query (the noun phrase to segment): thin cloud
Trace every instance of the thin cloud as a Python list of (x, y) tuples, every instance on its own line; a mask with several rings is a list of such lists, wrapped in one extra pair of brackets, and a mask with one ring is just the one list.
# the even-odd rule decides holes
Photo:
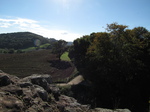
[(10, 33), (6, 31), (8, 30), (6, 29), (11, 28), (15, 28), (18, 32), (21, 31), (27, 31), (31, 32), (44, 36), (44, 37), (53, 38), (58, 39), (56, 40), (62, 39), (68, 41), (73, 41), (73, 40), (82, 36), (81, 34), (72, 33), (65, 30), (50, 30), (41, 26), (40, 24), (39, 26), (39, 22), (34, 20), (21, 18), (11, 19), (1, 19), (0, 17), (0, 30), (2, 27), (4, 31), (5, 29), (5, 32), (0, 32), (3, 33)]
[(3, 28), (7, 28), (11, 26), (11, 24), (9, 23), (0, 23), (0, 27)]
[(67, 35), (69, 33), (66, 32), (64, 32), (60, 34), (64, 35)]
[[(16, 19), (0, 19), (1, 24), (2, 24), (6, 25), (4, 26), (7, 27), (15, 25), (24, 26), (28, 26), (30, 24), (35, 24), (38, 22), (33, 20), (27, 19), (18, 18)], [(0, 27), (4, 27), (1, 25), (0, 25)]]

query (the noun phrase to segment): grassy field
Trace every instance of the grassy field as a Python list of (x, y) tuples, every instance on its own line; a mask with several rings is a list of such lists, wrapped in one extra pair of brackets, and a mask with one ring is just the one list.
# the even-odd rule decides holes
[(54, 54), (51, 54), (50, 50), (37, 50), (35, 51), (29, 52), (17, 54), (18, 53), (12, 54), (0, 54), (0, 70), (1, 70), (7, 73), (18, 76), (19, 77), (24, 77), (28, 76), (32, 74), (48, 74), (52, 75), (52, 76), (54, 80), (63, 79), (70, 77), (73, 73), (74, 74), (75, 69), (74, 65), (70, 62), (61, 61), (60, 63)]
[(69, 57), (68, 56), (68, 52), (66, 52), (62, 54), (61, 59), (62, 60), (67, 61), (71, 61)]
[[(22, 49), (22, 51), (27, 52), (36, 50), (37, 48), (37, 47), (28, 47), (30, 48)], [(41, 49), (43, 49), (47, 48), (50, 44), (48, 43), (46, 44), (40, 45), (38, 48)]]
[[(41, 45), (37, 47), (33, 46), (35, 47), (30, 47), (23, 49), (19, 49), (16, 50), (12, 48), (14, 52), (12, 53), (17, 53), (18, 51), (19, 50), (21, 51), (19, 52), (29, 52), (34, 51), (38, 49), (46, 49), (52, 44), (47, 43), (42, 45)], [(8, 54), (11, 49), (1, 49), (0, 47), (0, 53), (5, 53), (6, 54), (7, 52)]]

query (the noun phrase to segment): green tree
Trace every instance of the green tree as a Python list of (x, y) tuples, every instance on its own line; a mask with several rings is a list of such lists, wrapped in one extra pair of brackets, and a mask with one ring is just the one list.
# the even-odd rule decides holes
[(67, 42), (63, 40), (60, 40), (58, 41), (53, 44), (52, 53), (56, 54), (59, 59), (60, 61), (61, 59), (60, 58), (63, 53), (67, 50)]
[(149, 65), (150, 59), (150, 33), (146, 29), (142, 27), (138, 27), (131, 30), (126, 28), (128, 27), (125, 25), (119, 25), (116, 23), (112, 23), (114, 24), (109, 24), (107, 28), (108, 32), (104, 32), (94, 33), (88, 36), (84, 36), (81, 38), (75, 40), (69, 55), (75, 64), (77, 68), (85, 78), (91, 82), (94, 86), (96, 95), (98, 100), (97, 102), (101, 105), (105, 104), (109, 105), (111, 101), (115, 108), (122, 106), (127, 105), (128, 108), (132, 108), (142, 110), (142, 108), (138, 105), (144, 105), (143, 108), (147, 108), (146, 106), (150, 96), (148, 91), (150, 91), (149, 86), (150, 74), (149, 76), (150, 68), (150, 63)]
[(69, 52), (69, 56), (74, 63), (77, 67), (80, 72), (82, 72), (82, 69), (83, 71), (85, 66), (86, 62), (85, 64), (86, 60), (86, 53), (88, 48), (90, 44), (90, 36), (86, 35), (85, 36), (81, 37), (83, 38), (77, 39), (73, 42), (73, 46), (71, 47)]
[(135, 27), (132, 31), (132, 35), (136, 38), (140, 39), (144, 38), (144, 34), (148, 33), (148, 30), (146, 28), (142, 27)]
[(10, 49), (9, 48), (8, 53), (11, 54), (15, 53), (15, 50), (14, 49)]

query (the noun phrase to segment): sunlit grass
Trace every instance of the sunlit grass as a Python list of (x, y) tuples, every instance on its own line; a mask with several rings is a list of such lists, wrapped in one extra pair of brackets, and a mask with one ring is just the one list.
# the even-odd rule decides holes
[(40, 48), (44, 49), (42, 48), (46, 48), (51, 45), (48, 43), (46, 44), (40, 45)]
[(24, 52), (36, 50), (36, 47), (31, 47), (21, 50), (24, 51)]
[(60, 56), (61, 60), (66, 61), (71, 61), (69, 57), (68, 58), (68, 54), (70, 53), (67, 52), (63, 53), (61, 57)]
[(21, 50), (25, 52), (32, 51), (33, 51), (37, 49), (37, 48), (40, 49), (45, 49), (51, 44), (48, 43), (46, 44), (41, 45), (38, 47), (31, 47), (24, 49)]

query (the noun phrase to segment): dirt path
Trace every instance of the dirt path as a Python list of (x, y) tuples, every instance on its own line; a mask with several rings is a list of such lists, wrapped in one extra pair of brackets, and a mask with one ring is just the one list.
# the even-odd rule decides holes
[(82, 76), (80, 75), (76, 77), (69, 82), (68, 83), (64, 83), (56, 84), (59, 86), (63, 86), (76, 85), (83, 81), (84, 80)]

